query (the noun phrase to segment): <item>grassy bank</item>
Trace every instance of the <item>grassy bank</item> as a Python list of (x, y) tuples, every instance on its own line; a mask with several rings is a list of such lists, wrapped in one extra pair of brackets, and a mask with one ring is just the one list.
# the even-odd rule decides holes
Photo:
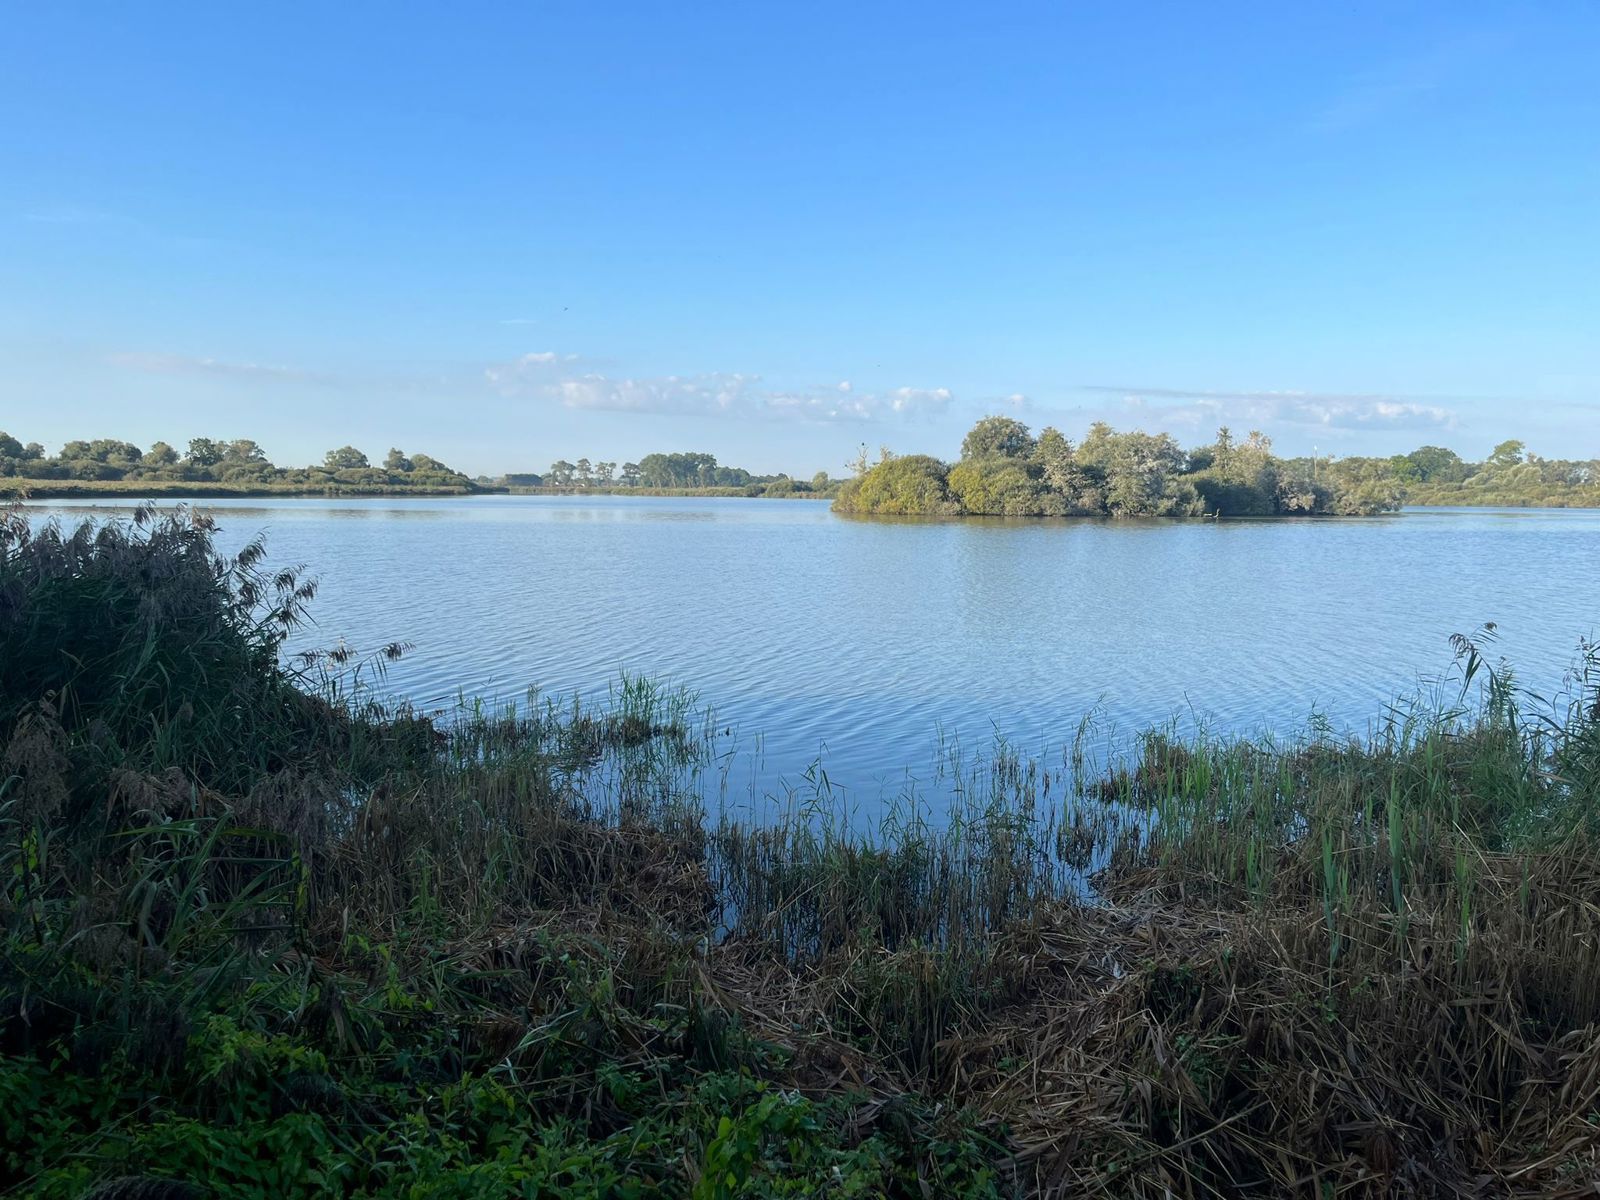
[(1588, 652), (1565, 706), (1529, 707), (1479, 643), (1460, 642), (1461, 708), (1390, 718), (1359, 743), (1316, 732), (1282, 745), (1148, 736), (1125, 761), (1034, 764), (1003, 751), (963, 776), (954, 813), (890, 812), (866, 838), (819, 796), (755, 827), (708, 809), (718, 734), (686, 697), (627, 681), (604, 708), (463, 709), (450, 723), (375, 708), (352, 682), (401, 652), (400, 646), (279, 661), (284, 632), (301, 620), (314, 590), (294, 573), (263, 574), (259, 547), (217, 563), (206, 524), (140, 516), (137, 526), (34, 532), (13, 516), (0, 534), (0, 1187), (37, 1195), (740, 1197), (744, 1196), (1588, 1195), (1600, 1166), (1600, 866), (1593, 837), (1600, 786), (1600, 662)]
[(392, 496), (446, 496), (478, 494), (505, 490), (477, 485), (459, 486), (438, 486), (267, 483), (261, 484), (241, 484), (204, 481), (121, 480), (42, 480), (0, 477), (0, 498), (57, 499), (89, 499), (114, 498), (175, 500), (238, 497), (369, 497)]

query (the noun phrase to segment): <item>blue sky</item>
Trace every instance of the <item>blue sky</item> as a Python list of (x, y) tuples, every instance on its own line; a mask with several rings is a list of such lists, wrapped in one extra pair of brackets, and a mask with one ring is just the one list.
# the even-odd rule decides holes
[(424, 450), (470, 471), (540, 470), (556, 457), (628, 459), (656, 449), (704, 449), (752, 470), (839, 471), (859, 442), (953, 457), (964, 429), (983, 412), (1007, 411), (1076, 436), (1096, 418), (1207, 441), (1217, 424), (1266, 430), (1283, 452), (1370, 453), (1446, 443), (1475, 458), (1511, 435), (1550, 456), (1600, 456), (1600, 5), (1339, 4), (1335, 5), (666, 4), (13, 5), (0, 38), (0, 426), (27, 441), (255, 436), (279, 463), (306, 462), (339, 443)]

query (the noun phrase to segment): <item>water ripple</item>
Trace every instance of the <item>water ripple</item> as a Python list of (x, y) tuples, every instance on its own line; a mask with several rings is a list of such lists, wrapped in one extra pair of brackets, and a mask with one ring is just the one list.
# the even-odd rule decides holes
[[(387, 686), (429, 708), (450, 704), (458, 694), (516, 698), (535, 685), (546, 694), (602, 695), (622, 670), (688, 684), (741, 732), (751, 759), (733, 774), (769, 791), (821, 758), (834, 782), (873, 798), (925, 765), (939, 730), (982, 745), (999, 732), (1030, 748), (1058, 746), (1096, 705), (1120, 729), (1194, 719), (1228, 731), (1298, 727), (1315, 709), (1342, 726), (1363, 727), (1386, 701), (1449, 664), (1448, 635), (1499, 622), (1503, 650), (1531, 688), (1553, 691), (1581, 636), (1595, 634), (1600, 587), (1600, 511), (1430, 510), (1385, 519), (1211, 523), (979, 522), (880, 523), (839, 519), (815, 502), (486, 496), (469, 500), (213, 502), (228, 547), (265, 532), (270, 563), (309, 563), (323, 582), (304, 644), (414, 642), (415, 652), (392, 669)], [(83, 515), (87, 505), (45, 505), (65, 516)]]

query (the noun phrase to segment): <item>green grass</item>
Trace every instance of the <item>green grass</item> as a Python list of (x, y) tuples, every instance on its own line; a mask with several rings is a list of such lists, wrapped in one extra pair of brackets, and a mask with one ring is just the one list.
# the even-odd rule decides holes
[(0, 1189), (51, 1197), (105, 1194), (649, 1197), (789, 1196), (1574, 1194), (1600, 1170), (1600, 951), (1593, 933), (1600, 904), (1600, 658), (1585, 646), (1565, 702), (1535, 704), (1491, 658), (1488, 633), (1457, 643), (1459, 692), (1442, 704), (1396, 709), (1359, 741), (1314, 728), (1282, 742), (1149, 733), (1127, 754), (1092, 755), (1086, 730), (1057, 764), (1033, 761), (1002, 744), (979, 756), (946, 746), (938, 782), (953, 806), (906, 799), (865, 828), (844, 809), (821, 769), (759, 824), (719, 807), (722, 730), (687, 694), (624, 679), (605, 704), (466, 705), (444, 719), (376, 707), (361, 684), (403, 647), (282, 661), (282, 642), (313, 597), (298, 576), (263, 574), (259, 548), (218, 562), (206, 524), (138, 515), (132, 525), (37, 531), (13, 514), (0, 532)]

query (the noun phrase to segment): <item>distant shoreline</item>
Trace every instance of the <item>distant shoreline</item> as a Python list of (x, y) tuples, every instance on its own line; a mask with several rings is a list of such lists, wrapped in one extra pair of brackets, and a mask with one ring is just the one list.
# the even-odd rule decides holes
[(39, 480), (0, 478), (0, 499), (89, 499), (102, 498), (157, 499), (262, 498), (268, 497), (349, 498), (401, 497), (406, 496), (436, 497), (467, 496), (505, 492), (501, 487), (411, 487), (376, 485), (235, 484), (205, 481), (138, 481)]
[[(335, 499), (428, 498), (467, 498), (486, 495), (545, 496), (549, 497), (632, 496), (659, 498), (752, 499), (823, 501), (834, 499), (831, 492), (795, 492), (779, 495), (754, 494), (746, 487), (674, 488), (626, 487), (509, 487), (502, 485), (476, 485), (472, 488), (369, 486), (238, 485), (205, 481), (73, 481), (0, 478), (0, 502), (23, 500), (90, 500), (94, 499), (183, 500), (271, 498)], [(1403, 503), (1404, 509), (1447, 509), (1484, 507), (1530, 509), (1596, 509), (1599, 505), (1514, 500), (1496, 497), (1465, 498)], [(1050, 521), (1080, 519), (1069, 517), (1036, 517), (1023, 519)]]
[(832, 494), (796, 491), (782, 495), (754, 494), (746, 487), (699, 488), (601, 487), (509, 487), (502, 485), (476, 485), (471, 488), (338, 485), (263, 484), (245, 485), (205, 481), (121, 481), (45, 480), (0, 478), (0, 500), (25, 499), (149, 499), (198, 500), (218, 498), (463, 498), (485, 495), (582, 496), (618, 495), (622, 496), (830, 500)]
[(755, 485), (720, 487), (654, 487), (632, 486), (590, 487), (532, 487), (516, 486), (497, 488), (500, 492), (513, 495), (548, 496), (625, 496), (797, 500), (832, 500), (833, 492), (793, 491), (780, 494), (773, 494), (758, 490), (766, 485)]

